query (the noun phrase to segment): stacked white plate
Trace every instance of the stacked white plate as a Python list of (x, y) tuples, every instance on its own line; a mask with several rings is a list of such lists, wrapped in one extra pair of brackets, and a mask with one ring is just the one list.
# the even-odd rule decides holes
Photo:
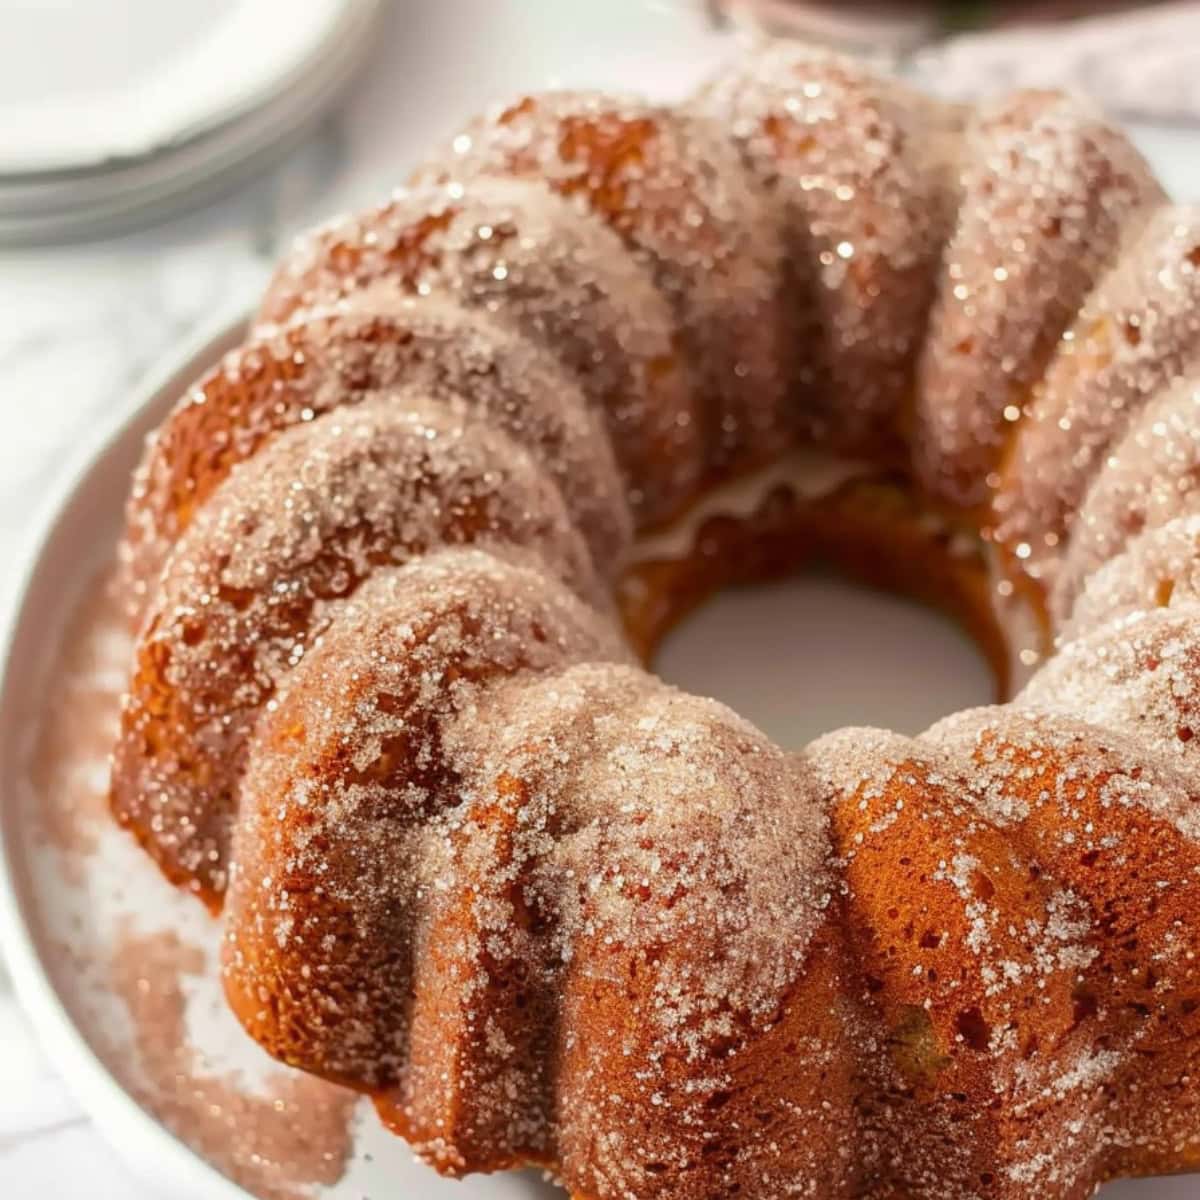
[(116, 232), (200, 203), (283, 154), (328, 107), (362, 63), (382, 8), (381, 0), (311, 0), (286, 6), (275, 0), (112, 0), (105, 4), (65, 6), (18, 0), (0, 0), (0, 130), (0, 244), (20, 244)]

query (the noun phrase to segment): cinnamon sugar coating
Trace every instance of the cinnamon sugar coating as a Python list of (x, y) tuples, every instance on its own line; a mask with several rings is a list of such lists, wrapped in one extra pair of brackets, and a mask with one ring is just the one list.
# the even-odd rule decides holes
[(1008, 454), (996, 498), (995, 539), (1029, 576), (1047, 588), (1052, 587), (1055, 571), (1079, 505), (1113, 445), (1145, 405), (1200, 363), (1200, 210), (1164, 206), (1143, 225), (1084, 306), (1060, 344)]
[(1088, 629), (1100, 627), (1111, 619), (1137, 612), (1196, 602), (1200, 597), (1200, 514), (1173, 519), (1132, 538), (1123, 549), (1087, 578), (1068, 610), (1065, 602), (1058, 612), (1063, 623), (1061, 637), (1066, 639)]
[(955, 504), (977, 506), (989, 497), (988, 478), (1065, 328), (1130, 233), (1164, 197), (1148, 166), (1126, 137), (1086, 102), (1056, 93), (1024, 91), (980, 106), (967, 121), (962, 148), (957, 224), (943, 254), (918, 377), (913, 442), (917, 468), (926, 487)]
[[(1162, 906), (1122, 865), (1129, 854), (1175, 879), (1194, 871), (1197, 852), (1187, 814), (1187, 787), (1176, 775), (1145, 773), (1139, 747), (1081, 723), (1035, 718), (997, 707), (959, 714), (914, 740), (870, 730), (848, 730), (819, 740), (808, 750), (832, 788), (842, 902), (840, 920), (860, 972), (856, 989), (876, 1039), (865, 1044), (855, 1133), (859, 1192), (826, 1188), (815, 1195), (887, 1194), (887, 1187), (915, 1196), (1086, 1196), (1096, 1181), (1120, 1169), (1129, 1141), (1155, 1136), (1159, 1154), (1173, 1155), (1181, 1128), (1195, 1147), (1195, 1113), (1179, 1120), (1174, 1076), (1164, 1071), (1153, 1094), (1125, 1086), (1147, 1081), (1137, 1055), (1168, 1029), (1192, 1028), (1182, 1012), (1195, 985), (1192, 930), (1181, 920), (1194, 896)], [(1177, 950), (1169, 980), (1146, 987), (1145, 976), (1127, 974), (1137, 948), (1122, 945), (1141, 920), (1153, 921), (1152, 944)], [(1151, 1015), (1133, 1015), (1127, 1005), (1134, 997)]]
[(888, 440), (910, 399), (915, 361), (924, 335), (942, 248), (952, 229), (956, 204), (953, 167), (958, 151), (960, 114), (840, 56), (781, 43), (732, 66), (701, 91), (692, 106), (722, 124), (735, 140), (748, 170), (769, 196), (785, 232), (787, 305), (798, 352), (795, 388), (799, 418), (807, 435), (855, 449)]
[(632, 507), (642, 523), (652, 524), (669, 516), (693, 495), (703, 465), (699, 399), (679, 347), (673, 314), (645, 267), (624, 251), (620, 237), (601, 222), (580, 220), (576, 206), (533, 180), (477, 179), (466, 186), (428, 187), (398, 193), (389, 203), (361, 215), (340, 219), (299, 238), (275, 274), (260, 308), (261, 321), (282, 322), (302, 309), (328, 305), (381, 279), (416, 295), (445, 294), (512, 326), (559, 358), (594, 406), (604, 414)]
[(723, 124), (630, 97), (564, 92), (521, 97), (473, 122), (440, 154), (415, 172), (416, 181), (465, 185), (483, 175), (533, 179), (572, 201), (578, 211), (597, 215), (618, 233), (636, 260), (649, 271), (675, 315), (677, 341), (699, 391), (707, 466), (718, 472), (761, 463), (776, 454), (794, 422), (787, 405), (788, 358), (794, 350), (786, 310), (779, 304), (784, 253), (781, 230), (764, 196), (746, 175)]
[(1121, 731), (1140, 740), (1147, 755), (1191, 773), (1200, 750), (1195, 736), (1200, 727), (1200, 648), (1190, 635), (1197, 613), (1196, 605), (1184, 602), (1165, 608), (1131, 612), (1097, 628), (1087, 630), (1061, 647), (1016, 699), (1023, 706), (1077, 716), (1108, 729)]
[(629, 540), (631, 519), (612, 452), (576, 384), (550, 355), (480, 314), (469, 313), (443, 298), (406, 298), (387, 285), (366, 288), (336, 306), (311, 312), (290, 323), (259, 329), (189, 391), (150, 440), (131, 492), (121, 553), (128, 589), (139, 611), (174, 542), (234, 465), (248, 458), (283, 429), (377, 393), (403, 388), (421, 391), (452, 407), (485, 414), (518, 442), (542, 454), (598, 560), (605, 565), (620, 558)]
[(561, 495), (541, 466), (501, 431), (479, 423), (464, 423), (449, 410), (419, 396), (389, 396), (332, 412), (283, 432), (250, 462), (235, 468), (176, 545), (145, 618), (114, 757), (114, 811), (151, 847), (167, 875), (215, 902), (224, 887), (230, 826), (237, 816), (236, 795), (250, 729), (295, 665), (335, 618), (338, 609), (373, 572), (452, 544), (487, 543), (525, 548), (538, 556), (545, 569), (602, 605), (602, 592), (585, 542), (571, 521)]
[(1068, 613), (1081, 585), (1101, 566), (1120, 552), (1132, 537), (1200, 510), (1200, 389), (1200, 371), (1195, 371), (1145, 405), (1122, 437), (1113, 446), (1080, 508), (1050, 598), (1058, 613)]
[[(549, 582), (536, 560), (514, 561), (474, 548), (451, 548), (372, 575), (295, 670), (296, 681), (256, 730), (244, 792), (246, 809), (237, 829), (231, 892), (227, 980), (236, 1012), (261, 1042), (287, 1062), (365, 1087), (391, 1086), (405, 1060), (415, 917), (432, 821), (440, 825), (460, 804), (461, 779), (442, 746), (448, 727), (461, 713), (468, 719), (496, 680), (550, 669), (578, 656), (623, 662), (628, 654), (609, 624), (563, 586)], [(307, 903), (316, 885), (328, 903)]]
[[(529, 657), (528, 634), (485, 644), (477, 667), (459, 666), (465, 684), (447, 695), (432, 687), (416, 721), (408, 694), (420, 677), (388, 626), (377, 637), (348, 651), (367, 668), (348, 676), (338, 659), (334, 688), (325, 688), (327, 646), (298, 670), (295, 686), (268, 725), (282, 737), (280, 777), (260, 792), (255, 778), (245, 789), (257, 813), (238, 832), (270, 844), (237, 857), (257, 873), (234, 881), (226, 978), (240, 1012), (268, 976), (271, 990), (293, 1006), (328, 1006), (323, 1038), (350, 1038), (381, 1085), (381, 1114), (443, 1170), (504, 1167), (522, 1159), (557, 1161), (572, 1187), (586, 1194), (626, 1194), (647, 1177), (633, 1150), (677, 1172), (699, 1148), (700, 1127), (681, 1144), (677, 1125), (662, 1129), (655, 1112), (666, 1103), (703, 1115), (739, 1076), (735, 1044), (773, 1026), (829, 898), (823, 863), (825, 819), (802, 767), (721, 706), (683, 695), (633, 667), (592, 662), (556, 671)], [(287, 1061), (361, 1065), (295, 1032), (289, 1012), (261, 1013)], [(328, 995), (328, 980), (346, 977), (345, 960), (387, 946), (387, 964), (349, 973), (367, 996), (352, 1019)], [(498, 686), (489, 687), (491, 645), (526, 660)], [(639, 1075), (613, 1094), (612, 1055), (640, 1063)], [(303, 899), (318, 879), (332, 901), (314, 911)], [(766, 1094), (737, 1097), (734, 1108), (778, 1104)], [(405, 1016), (381, 1000), (388, 995), (413, 997)], [(575, 1031), (613, 1038), (610, 1054)], [(330, 937), (339, 909), (354, 919)], [(614, 1004), (630, 1013), (619, 1026), (609, 1020)], [(756, 1168), (746, 1160), (737, 1170), (748, 1182)], [(406, 739), (402, 755), (388, 750), (396, 737)], [(821, 1111), (813, 1093), (808, 1121)]]
[[(1019, 930), (1034, 950), (1034, 974), (1017, 979), (1010, 960), (990, 961), (1006, 986), (1020, 989), (1020, 1013), (1012, 1026), (992, 1027), (991, 1039), (1019, 1052), (1002, 1101), (1010, 1132), (1002, 1163), (1013, 1195), (1087, 1195), (1100, 1179), (1194, 1167), (1200, 1160), (1200, 1088), (1195, 1073), (1200, 1011), (1196, 1003), (1198, 937), (1193, 916), (1200, 893), (1200, 828), (1188, 772), (1150, 747), (1140, 735), (1114, 725), (1006, 707), (961, 714), (937, 725), (925, 738), (966, 759), (965, 769), (981, 813), (1005, 832), (1014, 853), (1025, 855), (1029, 887), (1046, 887), (1051, 897), (1044, 920)], [(1046, 989), (1055, 972), (1070, 989), (1070, 1005), (1052, 1001)], [(990, 930), (980, 933), (986, 963), (993, 946)], [(994, 900), (983, 899), (983, 925), (991, 923)], [(992, 861), (982, 867), (991, 883)]]
[[(474, 122), (392, 202), (300, 242), (263, 301), (268, 323), (184, 398), (149, 448), (129, 505), (125, 574), (143, 618), (117, 752), (112, 804), (170, 875), (225, 911), (225, 991), (248, 1032), (279, 1059), (370, 1094), (383, 1120), (444, 1174), (542, 1164), (587, 1199), (1082, 1200), (1108, 1177), (1200, 1168), (1199, 846), (1200, 657), (1193, 405), (1200, 326), (1200, 219), (1166, 204), (1130, 145), (1080, 102), (1027, 92), (974, 111), (940, 105), (838, 57), (780, 44), (737, 64), (678, 109), (596, 95), (531, 96)], [(737, 569), (687, 571), (706, 554), (745, 551), (750, 576), (891, 520), (895, 543), (933, 556), (933, 570), (874, 562), (868, 545), (837, 547), (871, 579), (950, 580), (985, 628), (1029, 653), (1019, 608), (1057, 650), (1010, 703), (956, 714), (917, 738), (845, 729), (791, 755), (718, 703), (678, 693), (635, 664), (619, 628), (632, 596), (660, 631), (706, 579), (738, 578)], [(859, 456), (830, 489), (778, 482), (738, 513), (716, 511), (655, 541), (635, 535), (732, 475), (784, 460), (799, 439)], [(825, 519), (827, 528), (789, 559), (785, 538)], [(683, 530), (682, 570), (660, 549)]]

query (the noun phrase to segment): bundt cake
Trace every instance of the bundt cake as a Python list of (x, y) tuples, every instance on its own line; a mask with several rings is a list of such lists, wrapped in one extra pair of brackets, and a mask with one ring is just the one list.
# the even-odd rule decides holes
[[(680, 107), (578, 92), (524, 97), (469, 125), (385, 206), (307, 235), (279, 268), (246, 341), (192, 388), (150, 441), (129, 502), (122, 581), (138, 641), (113, 764), (112, 807), (173, 882), (193, 890), (225, 923), (225, 991), (249, 1034), (284, 1062), (371, 1094), (383, 1120), (443, 1173), (544, 1165), (580, 1200), (833, 1200), (1076, 1200), (1112, 1176), (1200, 1170), (1200, 422), (1200, 212), (1171, 207), (1133, 147), (1083, 101), (1029, 91), (974, 109), (936, 103), (849, 60), (782, 43), (745, 57)], [(670, 624), (719, 586), (792, 571), (814, 557), (948, 608), (976, 634), (1009, 701), (952, 716), (917, 738), (850, 729), (788, 753), (718, 703), (675, 691), (643, 667)]]

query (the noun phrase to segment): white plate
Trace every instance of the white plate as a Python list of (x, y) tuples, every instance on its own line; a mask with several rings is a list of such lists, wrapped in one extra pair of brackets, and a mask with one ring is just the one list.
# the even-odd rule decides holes
[(23, 244), (38, 240), (110, 233), (165, 216), (176, 207), (195, 206), (249, 174), (263, 170), (295, 144), (358, 71), (375, 38), (382, 10), (378, 0), (309, 0), (281, 20), (278, 0), (227, 0), (164, 6), (150, 0), (132, 0), (80, 10), (75, 38), (63, 40), (60, 14), (19, 2), (13, 14), (0, 2), (6, 37), (0, 40), (0, 127), (11, 133), (0, 148), (0, 243)]
[[(27, 777), (31, 747), (47, 714), (47, 691), (72, 607), (111, 553), (128, 481), (144, 436), (191, 379), (241, 336), (240, 317), (199, 339), (134, 397), (107, 430), (97, 430), (65, 477), (27, 558), (8, 630), (8, 655), (0, 690), (0, 935), (21, 997), (54, 1063), (106, 1135), (149, 1181), (172, 1180), (170, 1194), (183, 1200), (245, 1200), (249, 1194), (219, 1173), (229, 1165), (206, 1138), (174, 1113), (174, 1136), (155, 1112), (141, 1106), (128, 1009), (112, 979), (112, 949), (126, 922), (146, 936), (173, 931), (212, 960), (217, 930), (194, 901), (166, 885), (130, 839), (107, 823), (86, 830), (100, 852), (80, 855), (47, 840), (43, 807), (55, 797), (37, 793)], [(986, 674), (968, 646), (933, 617), (847, 586), (821, 580), (720, 598), (666, 649), (665, 673), (682, 683), (719, 692), (791, 745), (852, 717), (915, 729), (945, 711), (986, 698)], [(415, 1200), (544, 1200), (560, 1194), (531, 1173), (448, 1182), (414, 1161), (402, 1142), (383, 1133), (367, 1109), (356, 1117), (354, 1151), (341, 1181), (311, 1192), (323, 1200), (358, 1200), (370, 1196)], [(196, 1048), (199, 1085), (223, 1072), (238, 1072), (253, 1093), (268, 1073), (281, 1073), (239, 1030), (221, 1002), (212, 969), (187, 979), (187, 1037)], [(1184, 1200), (1197, 1194), (1195, 1178), (1113, 1184), (1102, 1200)], [(910, 689), (879, 684), (920, 677), (927, 710), (913, 711)], [(710, 646), (734, 638), (738, 649), (718, 658)], [(860, 635), (883, 620), (886, 632), (871, 642)], [(872, 708), (864, 711), (861, 698), (870, 681)], [(155, 986), (154, 963), (146, 960), (150, 988)], [(176, 1088), (185, 1096), (193, 1079)], [(803, 684), (821, 679), (820, 691)]]
[(113, 0), (105, 6), (82, 6), (71, 16), (73, 37), (63, 38), (63, 13), (48, 6), (0, 3), (6, 22), (0, 62), (4, 69), (4, 86), (0, 93), (0, 125), (9, 131), (0, 150), (0, 176), (96, 168), (113, 161), (140, 157), (206, 132), (265, 102), (303, 77), (361, 14), (359, 0), (308, 0), (283, 16), (276, 0), (186, 0), (165, 10), (156, 0)]

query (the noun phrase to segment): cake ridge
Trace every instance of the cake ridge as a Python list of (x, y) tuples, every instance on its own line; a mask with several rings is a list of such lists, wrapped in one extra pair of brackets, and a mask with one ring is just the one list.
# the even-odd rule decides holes
[(302, 311), (329, 305), (381, 279), (416, 295), (443, 294), (509, 323), (557, 355), (607, 421), (632, 505), (641, 523), (652, 524), (668, 516), (693, 494), (698, 482), (696, 391), (679, 351), (669, 307), (642, 264), (624, 252), (621, 238), (601, 222), (582, 221), (575, 206), (534, 181), (486, 177), (464, 184), (400, 189), (388, 203), (360, 216), (338, 218), (296, 241), (260, 305), (259, 322), (277, 323)]
[(619, 558), (632, 530), (610, 444), (597, 436), (596, 421), (578, 390), (553, 357), (489, 319), (438, 296), (411, 298), (381, 284), (332, 306), (300, 314), (284, 325), (256, 329), (245, 346), (232, 352), (185, 395), (149, 442), (131, 492), (121, 559), (128, 591), (138, 599), (160, 573), (170, 546), (235, 463), (250, 457), (280, 430), (376, 392), (417, 385), (487, 412), (518, 440), (541, 450), (600, 560)]
[(1104, 563), (1119, 555), (1133, 536), (1195, 511), (1198, 498), (1193, 494), (1200, 468), (1195, 439), (1197, 410), (1200, 405), (1200, 366), (1194, 366), (1172, 383), (1156, 392), (1130, 420), (1123, 434), (1114, 440), (1112, 458), (1094, 477), (1080, 505), (1069, 543), (1051, 593), (1051, 602), (1059, 613), (1069, 613), (1082, 582)]
[(134, 678), (122, 708), (123, 736), (113, 766), (115, 787), (128, 801), (116, 814), (133, 827), (146, 823), (148, 796), (159, 819), (189, 813), (171, 846), (161, 845), (160, 865), (175, 878), (193, 877), (210, 904), (220, 896), (238, 780), (252, 723), (312, 643), (372, 571), (402, 562), (440, 544), (518, 542), (539, 556), (546, 569), (603, 608), (603, 593), (589, 552), (548, 472), (503, 431), (462, 417), (418, 394), (391, 395), (328, 412), (282, 432), (249, 461), (238, 464), (208, 501), (169, 557), (142, 628)]
[[(1055, 92), (1020, 91), (979, 106), (965, 124), (958, 230), (945, 248), (937, 297), (919, 365), (917, 454), (926, 486), (960, 504), (986, 504), (990, 489), (987, 477), (998, 468), (1005, 444), (1028, 405), (1033, 384), (1040, 378), (1069, 320), (1118, 256), (1131, 228), (1166, 199), (1145, 161), (1090, 102)], [(942, 463), (955, 463), (953, 476), (946, 478)]]
[(1096, 474), (1104, 467), (1104, 454), (1153, 395), (1195, 365), (1200, 329), (1196, 303), (1200, 290), (1200, 207), (1163, 205), (1137, 231), (1135, 241), (1108, 271), (1086, 301), (1073, 328), (1064, 335), (1025, 419), (1041, 436), (1026, 434), (1012, 444), (995, 499), (997, 540), (1043, 588), (1053, 586), (1057, 564), (1073, 518)]
[(452, 140), (445, 154), (416, 169), (412, 182), (464, 186), (480, 176), (532, 177), (573, 202), (580, 214), (600, 218), (620, 236), (627, 249), (648, 270), (674, 313), (677, 337), (705, 398), (704, 460), (711, 474), (763, 462), (789, 430), (785, 396), (790, 329), (778, 300), (777, 266), (782, 254), (780, 232), (762, 196), (738, 168), (737, 152), (719, 124), (682, 108), (650, 104), (633, 96), (611, 97), (603, 93), (562, 91), (522, 96), (489, 112)]

